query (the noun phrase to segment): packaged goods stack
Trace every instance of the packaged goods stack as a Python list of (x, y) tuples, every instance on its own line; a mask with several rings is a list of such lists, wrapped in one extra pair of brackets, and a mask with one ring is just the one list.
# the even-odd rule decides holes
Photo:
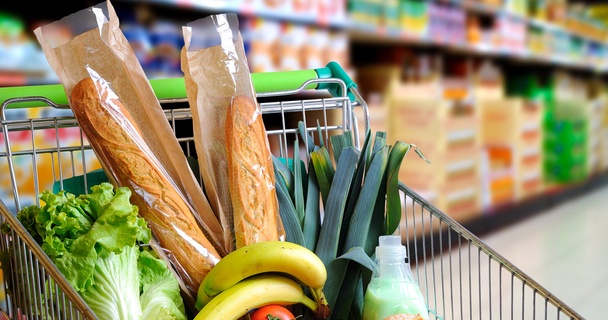
[(504, 81), (500, 73), (493, 94), (488, 94), (488, 87), (487, 80), (483, 81), (484, 85), (477, 84), (484, 89), (478, 89), (476, 97), (481, 115), (481, 137), (485, 158), (483, 181), (485, 198), (484, 208), (490, 210), (501, 205), (523, 200), (527, 198), (538, 194), (543, 190), (542, 175), (542, 132), (541, 127), (543, 102), (535, 99), (533, 94), (506, 95)]
[(517, 101), (513, 99), (507, 99), (504, 94), (502, 74), (490, 64), (486, 63), (476, 72), (475, 87), (475, 97), (480, 113), (480, 128), (482, 152), (481, 169), (482, 167), (481, 182), (483, 186), (483, 207), (485, 211), (506, 203), (511, 203), (515, 198), (515, 188), (514, 184), (515, 176), (514, 167), (516, 132), (515, 128), (517, 119)]
[(422, 195), (457, 220), (464, 222), (472, 219), (481, 213), (481, 196), (479, 148), (478, 115), (466, 72), (467, 64), (463, 61), (454, 61), (444, 65), (450, 70), (445, 74), (441, 72), (443, 63), (440, 56), (430, 55), (417, 55), (410, 58), (406, 68), (401, 68), (397, 65), (370, 65), (364, 68), (358, 68), (357, 75), (363, 81), (362, 88), (369, 82), (375, 83), (376, 88), (386, 88), (382, 91), (388, 116), (386, 122), (389, 141), (402, 140), (416, 145), (431, 162), (431, 165), (414, 157), (404, 160), (398, 179)]
[(546, 105), (544, 119), (543, 147), (544, 169), (545, 181), (550, 184), (560, 184), (576, 182), (580, 182), (588, 176), (588, 114), (589, 102), (585, 85), (582, 81), (565, 74), (557, 72), (553, 77), (545, 100)]
[(430, 40), (437, 43), (452, 45), (464, 45), (466, 42), (466, 16), (465, 12), (461, 7), (451, 6), (441, 2), (431, 2), (428, 9), (429, 15), (429, 26), (427, 35)]
[(604, 147), (604, 137), (602, 136), (603, 126), (603, 118), (606, 107), (606, 97), (601, 93), (602, 88), (600, 83), (595, 80), (590, 82), (589, 87), (589, 106), (587, 115), (588, 119), (588, 171), (590, 176), (595, 176), (601, 173), (604, 169), (603, 163)]
[(520, 16), (528, 16), (528, 1), (526, 0), (504, 0), (503, 3), (504, 8), (509, 12)]
[(497, 36), (497, 42), (494, 47), (498, 52), (515, 55), (517, 56), (525, 54), (527, 50), (528, 26), (527, 22), (521, 18), (508, 15), (501, 15), (496, 17), (494, 29)]
[(420, 36), (426, 34), (427, 27), (429, 23), (428, 9), (429, 5), (427, 1), (413, 0), (401, 0), (399, 8), (400, 21), (399, 25), (401, 29), (406, 31), (409, 34)]
[(600, 134), (601, 156), (601, 164), (602, 172), (606, 172), (608, 169), (608, 93), (604, 87), (601, 94), (603, 98), (603, 102), (604, 102), (602, 115), (600, 116), (601, 122)]

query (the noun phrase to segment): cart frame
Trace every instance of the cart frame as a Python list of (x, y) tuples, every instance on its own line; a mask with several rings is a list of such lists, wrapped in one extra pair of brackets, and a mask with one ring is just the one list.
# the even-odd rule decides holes
[[(581, 316), (452, 218), (405, 185), (400, 183), (403, 211), (399, 232), (408, 251), (409, 263), (427, 301), (432, 319), (584, 319)], [(2, 103), (1, 131), (5, 150), (0, 146), (0, 172), (10, 175), (13, 200), (0, 200), (0, 222), (9, 223), (11, 231), (0, 236), (1, 263), (4, 279), (0, 284), (0, 292), (6, 299), (0, 303), (0, 309), (9, 319), (96, 319), (94, 314), (16, 218), (15, 213), (25, 205), (16, 172), (16, 162), (27, 162), (33, 173), (34, 191), (36, 195), (44, 188), (38, 180), (39, 156), (46, 154), (59, 163), (53, 179), (62, 185), (64, 179), (87, 172), (86, 161), (81, 161), (82, 173), (76, 170), (78, 158), (91, 151), (81, 130), (79, 146), (62, 146), (58, 135), (59, 129), (79, 127), (73, 116), (9, 119), (10, 104), (28, 101), (36, 101), (46, 108), (69, 109), (67, 105), (59, 105), (43, 96), (10, 98)], [(262, 114), (270, 116), (274, 114), (280, 117), (279, 128), (267, 128), (267, 134), (278, 142), (277, 156), (284, 157), (289, 155), (290, 144), (298, 133), (297, 126), (290, 125), (290, 119), (297, 117), (307, 123), (307, 131), (317, 131), (317, 125), (308, 125), (315, 115), (327, 139), (331, 132), (349, 130), (354, 132), (355, 144), (359, 148), (359, 127), (355, 109), (360, 108), (365, 129), (369, 128), (369, 110), (356, 88), (347, 86), (340, 78), (323, 79), (310, 79), (294, 90), (257, 94)], [(333, 83), (341, 88), (341, 96), (310, 97), (304, 93), (309, 92), (308, 86), (317, 82)], [(174, 108), (164, 111), (176, 135), (180, 123), (191, 120), (189, 108)], [(55, 130), (56, 146), (38, 148), (33, 135), (44, 130)], [(11, 133), (28, 132), (32, 137), (31, 145), (24, 149), (14, 149), (11, 143)], [(193, 137), (177, 137), (187, 156), (193, 148)], [(184, 97), (159, 101), (165, 106), (188, 102)], [(71, 162), (72, 172), (64, 172), (62, 161)], [(15, 203), (9, 210), (9, 202)], [(338, 113), (339, 117), (329, 115)]]

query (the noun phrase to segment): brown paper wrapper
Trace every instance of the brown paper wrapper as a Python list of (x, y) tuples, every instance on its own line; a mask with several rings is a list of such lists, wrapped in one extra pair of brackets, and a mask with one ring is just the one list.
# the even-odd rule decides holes
[(162, 256), (167, 256), (178, 275), (184, 291), (192, 300), (196, 295), (198, 286), (208, 271), (225, 253), (221, 225), (214, 215), (209, 203), (191, 170), (180, 146), (135, 54), (119, 28), (119, 22), (111, 3), (107, 1), (36, 29), (35, 34), (50, 64), (62, 83), (74, 114), (109, 178), (117, 186), (129, 186), (133, 192), (132, 200), (139, 208), (140, 214), (148, 223), (159, 245), (156, 249), (163, 250)]
[[(241, 35), (238, 28), (238, 20), (236, 14), (218, 14), (194, 21), (183, 27), (185, 45), (181, 53), (181, 59), (188, 99), (193, 116), (194, 133), (197, 155), (205, 189), (217, 217), (221, 222), (225, 236), (226, 250), (231, 251), (244, 244), (259, 241), (284, 239), (284, 230), (280, 219), (274, 183), (274, 172), (268, 139), (264, 127), (260, 108), (257, 103)], [(235, 153), (240, 145), (255, 140), (262, 157), (252, 162), (250, 157), (247, 166), (236, 164), (242, 156)], [(234, 131), (233, 115), (247, 115), (245, 133), (241, 135), (232, 135), (234, 141), (230, 141), (230, 132)], [(247, 208), (242, 207), (247, 193), (256, 194), (257, 198)], [(232, 110), (237, 105), (241, 107), (253, 107), (245, 113)], [(250, 102), (245, 104), (232, 104), (236, 96)], [(251, 184), (248, 189), (241, 188), (247, 183)]]

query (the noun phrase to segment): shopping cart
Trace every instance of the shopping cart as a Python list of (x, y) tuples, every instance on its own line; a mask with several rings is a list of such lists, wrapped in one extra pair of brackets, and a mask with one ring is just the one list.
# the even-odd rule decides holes
[[(37, 203), (36, 195), (42, 190), (50, 188), (40, 178), (42, 167), (52, 171), (51, 182), (60, 189), (67, 178), (83, 176), (84, 190), (93, 182), (88, 182), (85, 173), (93, 169), (89, 161), (94, 155), (74, 118), (69, 113), (61, 89), (44, 86), (34, 86), (1, 92), (2, 104), (2, 135), (4, 150), (0, 146), (0, 177), (10, 177), (11, 189), (0, 200), (1, 221), (9, 223), (11, 232), (0, 237), (1, 263), (4, 278), (0, 286), (0, 308), (10, 319), (95, 319), (93, 312), (73, 289), (13, 214), (30, 202)], [(449, 216), (436, 208), (405, 185), (400, 184), (403, 201), (403, 214), (399, 231), (406, 245), (413, 275), (417, 280), (426, 299), (432, 319), (583, 319), (580, 315), (557, 298)], [(340, 67), (336, 65), (311, 72), (304, 72), (288, 81), (280, 81), (268, 86), (268, 80), (279, 75), (273, 73), (253, 75), (262, 113), (272, 119), (266, 126), (273, 153), (280, 157), (289, 156), (290, 146), (298, 134), (298, 122), (302, 121), (311, 133), (321, 128), (326, 140), (333, 134), (351, 130), (358, 146), (359, 131), (369, 127), (367, 106), (351, 80)], [(192, 134), (178, 130), (191, 126), (191, 118), (184, 92), (174, 85), (174, 97), (162, 97), (155, 91), (166, 110), (166, 115), (186, 155), (191, 155), (194, 151)], [(71, 133), (75, 144), (65, 146), (60, 138), (63, 130), (77, 130)], [(21, 114), (25, 105), (40, 105), (35, 110), (51, 110), (36, 112), (34, 116)], [(27, 142), (17, 148), (12, 139), (17, 136)], [(163, 88), (163, 80), (150, 80), (154, 88)], [(26, 198), (26, 186), (35, 195)], [(20, 180), (19, 172), (28, 176), (27, 181)], [(44, 140), (46, 144), (39, 146), (39, 140)]]

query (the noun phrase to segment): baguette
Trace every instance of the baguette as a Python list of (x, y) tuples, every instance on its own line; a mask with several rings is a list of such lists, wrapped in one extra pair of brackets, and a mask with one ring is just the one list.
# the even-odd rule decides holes
[(93, 79), (87, 78), (75, 85), (71, 94), (70, 105), (77, 120), (108, 175), (120, 186), (128, 186), (133, 192), (132, 201), (139, 209), (139, 213), (148, 223), (156, 240), (166, 252), (176, 271), (190, 293), (195, 295), (204, 277), (220, 258), (219, 254), (199, 227), (195, 218), (184, 199), (141, 138), (141, 134), (120, 101), (109, 88), (97, 88)]
[(258, 114), (257, 106), (253, 99), (245, 96), (234, 96), (226, 117), (226, 129), (225, 133), (228, 170), (229, 186), (233, 208), (235, 241), (238, 248), (254, 243), (264, 241), (274, 241), (279, 239), (278, 201), (277, 202), (272, 158), (268, 147), (266, 133), (261, 114)]

